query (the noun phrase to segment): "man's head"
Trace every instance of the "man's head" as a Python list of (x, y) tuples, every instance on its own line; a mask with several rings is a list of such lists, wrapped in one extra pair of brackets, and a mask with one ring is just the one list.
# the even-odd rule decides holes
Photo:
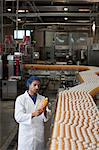
[(40, 78), (36, 76), (31, 76), (27, 81), (26, 85), (27, 85), (28, 88), (30, 93), (34, 95), (37, 94), (40, 88)]

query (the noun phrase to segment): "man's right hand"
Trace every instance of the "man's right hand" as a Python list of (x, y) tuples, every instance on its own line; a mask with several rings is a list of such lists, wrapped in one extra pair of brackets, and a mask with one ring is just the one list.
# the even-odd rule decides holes
[(44, 109), (40, 109), (32, 113), (32, 117), (36, 117), (42, 114), (43, 110)]

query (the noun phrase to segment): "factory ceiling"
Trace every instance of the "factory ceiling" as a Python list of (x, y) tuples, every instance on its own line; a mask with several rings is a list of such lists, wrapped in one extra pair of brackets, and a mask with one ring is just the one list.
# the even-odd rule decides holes
[(99, 0), (27, 0), (5, 0), (2, 2), (3, 8), (2, 12), (3, 16), (4, 24), (5, 26), (10, 23), (18, 26), (24, 28), (36, 26), (45, 26), (50, 27), (53, 25), (55, 28), (55, 25), (60, 26), (64, 26), (68, 28), (70, 28), (70, 26), (79, 26), (83, 28), (86, 27), (88, 28), (92, 25), (93, 21), (96, 21), (97, 27), (99, 26)]

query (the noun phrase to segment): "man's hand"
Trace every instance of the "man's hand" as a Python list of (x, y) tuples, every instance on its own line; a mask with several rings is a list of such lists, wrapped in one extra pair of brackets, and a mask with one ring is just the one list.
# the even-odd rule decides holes
[(44, 110), (42, 109), (40, 109), (32, 113), (32, 117), (36, 117), (40, 115), (41, 115)]

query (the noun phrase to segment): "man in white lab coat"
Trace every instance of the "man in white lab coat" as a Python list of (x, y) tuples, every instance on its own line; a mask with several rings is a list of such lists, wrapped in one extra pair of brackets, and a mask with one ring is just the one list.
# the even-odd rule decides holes
[(43, 112), (42, 111), (39, 107), (41, 103), (41, 102), (45, 97), (41, 95), (38, 93), (40, 88), (40, 81), (39, 77), (33, 76), (31, 76), (27, 81), (27, 85), (28, 89), (25, 93), (17, 97), (15, 104), (15, 119), (17, 123), (19, 123), (18, 143), (18, 150), (44, 150), (44, 121), (45, 123), (48, 119), (49, 114), (51, 113), (48, 108), (47, 106)]

